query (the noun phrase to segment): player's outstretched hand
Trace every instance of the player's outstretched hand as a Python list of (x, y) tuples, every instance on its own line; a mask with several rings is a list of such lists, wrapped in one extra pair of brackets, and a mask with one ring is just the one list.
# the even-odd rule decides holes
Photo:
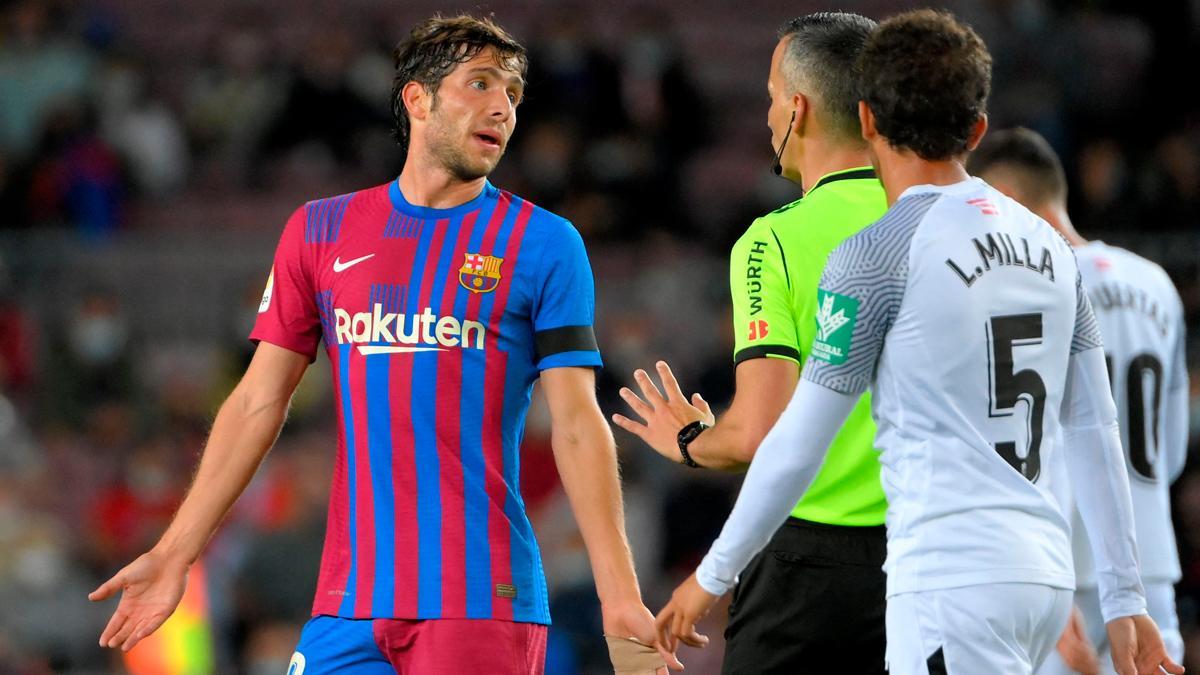
[(640, 602), (630, 602), (615, 607), (603, 606), (602, 610), (604, 631), (615, 673), (626, 675), (666, 675), (667, 670), (683, 670), (685, 666), (677, 659), (674, 648), (670, 649), (657, 639), (653, 614)]
[(133, 561), (88, 595), (89, 600), (101, 601), (121, 592), (121, 598), (114, 613), (101, 635), (99, 642), (100, 646), (128, 650), (159, 627), (174, 611), (181, 600), (186, 586), (187, 565), (169, 560), (155, 551), (150, 551)]
[(696, 630), (695, 624), (708, 613), (719, 597), (703, 590), (693, 573), (673, 592), (670, 602), (659, 612), (655, 621), (659, 641), (672, 651), (677, 650), (679, 640), (692, 647), (705, 647), (709, 641), (708, 637), (701, 634)]
[(668, 364), (662, 360), (655, 364), (666, 395), (661, 392), (647, 373), (639, 368), (633, 374), (642, 394), (641, 398), (629, 388), (622, 388), (619, 393), (636, 415), (642, 418), (640, 422), (616, 413), (611, 417), (614, 423), (639, 437), (663, 456), (675, 462), (682, 460), (677, 441), (679, 431), (685, 426), (698, 420), (710, 426), (716, 421), (708, 403), (697, 393), (693, 395), (690, 403), (683, 393)]
[(1071, 615), (1067, 626), (1057, 643), (1057, 650), (1063, 661), (1071, 671), (1084, 675), (1100, 675), (1100, 663), (1096, 648), (1086, 634), (1084, 621), (1081, 613), (1077, 607), (1072, 607)]
[(1107, 622), (1106, 627), (1112, 649), (1113, 663), (1118, 675), (1159, 675), (1163, 671), (1176, 675), (1184, 673), (1184, 668), (1169, 657), (1156, 625), (1147, 614), (1123, 617)]

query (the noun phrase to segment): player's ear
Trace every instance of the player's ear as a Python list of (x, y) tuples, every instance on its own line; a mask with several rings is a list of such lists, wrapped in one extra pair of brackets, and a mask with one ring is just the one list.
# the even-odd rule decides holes
[(981, 114), (973, 126), (971, 133), (968, 139), (967, 146), (968, 151), (973, 151), (981, 141), (987, 131), (988, 125), (987, 114)]
[(873, 114), (865, 100), (860, 100), (858, 106), (859, 117), (862, 135), (863, 139), (869, 143), (873, 142), (878, 134), (875, 125), (875, 119)]
[(792, 103), (795, 113), (792, 122), (790, 133), (799, 135), (805, 126), (806, 113), (809, 107), (807, 97), (803, 94), (798, 92), (793, 95)]
[(426, 120), (432, 106), (432, 97), (423, 85), (415, 81), (409, 81), (402, 90), (401, 94), (402, 100), (412, 120)]

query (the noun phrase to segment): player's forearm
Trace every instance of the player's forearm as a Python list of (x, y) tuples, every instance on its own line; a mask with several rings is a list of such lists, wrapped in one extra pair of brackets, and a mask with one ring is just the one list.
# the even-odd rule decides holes
[(289, 402), (287, 398), (259, 401), (239, 389), (235, 390), (219, 410), (200, 462), (194, 481), (177, 513), (154, 549), (166, 556), (190, 564), (196, 560), (226, 513), (246, 487), (277, 437), (285, 418)]
[(640, 600), (640, 592), (624, 527), (623, 505), (614, 444), (610, 430), (597, 407), (592, 411), (583, 412), (566, 424), (554, 426), (552, 444), (559, 473), (588, 551), (599, 598), (603, 604)]
[(755, 462), (751, 464), (736, 504), (719, 537), (703, 560), (696, 574), (697, 581), (707, 592), (719, 595), (729, 590), (740, 573), (758, 551), (762, 549), (816, 476), (829, 445), (857, 401), (857, 396), (839, 393), (808, 381), (801, 381), (790, 403), (758, 449)]
[(1070, 356), (1067, 395), (1063, 411), (1064, 440), (1069, 471), (1077, 490), (1076, 497), (1096, 562), (1096, 572), (1101, 594), (1102, 613), (1106, 622), (1118, 617), (1139, 614), (1145, 611), (1144, 591), (1139, 578), (1132, 503), (1116, 417), (1116, 410), (1107, 383), (1107, 376), (1102, 352), (1097, 348)]

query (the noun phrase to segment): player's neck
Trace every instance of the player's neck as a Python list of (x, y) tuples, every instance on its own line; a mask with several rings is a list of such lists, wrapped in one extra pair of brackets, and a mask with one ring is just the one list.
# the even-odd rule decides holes
[(477, 197), (484, 188), (486, 177), (482, 177), (468, 181), (464, 181), (454, 176), (438, 163), (417, 157), (411, 153), (399, 177), (399, 186), (405, 200), (412, 205), (440, 209), (456, 207)]
[(843, 145), (824, 143), (811, 139), (805, 143), (799, 163), (801, 187), (805, 193), (811, 190), (821, 178), (833, 173), (871, 165), (870, 157), (865, 147), (847, 147)]
[(1076, 231), (1064, 206), (1060, 204), (1047, 206), (1036, 213), (1062, 235), (1072, 247), (1083, 247), (1089, 242)]
[(918, 185), (950, 185), (970, 179), (961, 161), (955, 159), (940, 161), (927, 161), (911, 151), (876, 146), (875, 150), (878, 157), (877, 168), (881, 180), (884, 186), (889, 207), (895, 203), (903, 192), (909, 188)]

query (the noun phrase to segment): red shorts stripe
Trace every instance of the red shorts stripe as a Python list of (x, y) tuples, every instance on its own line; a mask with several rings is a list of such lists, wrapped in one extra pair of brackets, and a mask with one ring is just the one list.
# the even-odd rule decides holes
[(376, 644), (397, 672), (427, 675), (461, 675), (465, 673), (485, 673), (489, 675), (541, 675), (544, 671), (548, 627), (543, 625), (499, 620), (445, 619), (431, 620), (381, 619), (373, 621), (373, 630)]

